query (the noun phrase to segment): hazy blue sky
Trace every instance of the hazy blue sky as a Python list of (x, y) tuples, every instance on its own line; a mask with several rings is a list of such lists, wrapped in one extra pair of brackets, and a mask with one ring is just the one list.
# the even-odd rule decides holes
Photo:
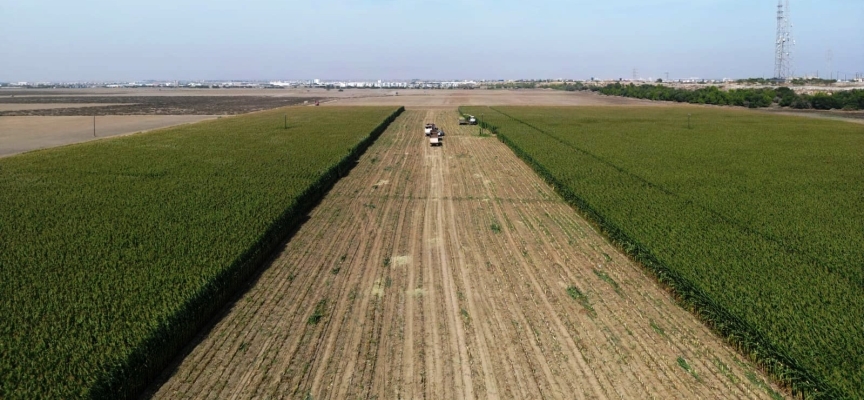
[[(630, 78), (635, 67), (641, 77), (721, 77), (773, 76), (776, 0), (463, 0), (169, 0), (0, 0), (0, 81), (184, 79), (428, 79), (529, 78)], [(850, 75), (864, 71), (864, 0), (790, 0), (795, 40), (795, 72), (828, 76), (827, 50), (833, 51), (833, 70)]]

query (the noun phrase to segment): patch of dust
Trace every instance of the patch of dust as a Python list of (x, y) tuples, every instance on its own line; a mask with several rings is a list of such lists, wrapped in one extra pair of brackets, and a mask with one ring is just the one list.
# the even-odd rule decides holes
[(391, 258), (391, 265), (398, 266), (404, 266), (410, 264), (411, 260), (411, 257), (407, 255), (403, 255), (405, 256), (395, 256)]

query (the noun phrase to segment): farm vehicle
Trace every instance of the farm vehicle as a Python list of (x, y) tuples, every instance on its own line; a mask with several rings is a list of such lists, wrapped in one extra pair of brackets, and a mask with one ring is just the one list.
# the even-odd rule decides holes
[(475, 117), (470, 115), (467, 117), (460, 117), (459, 121), (459, 125), (477, 125), (477, 121)]
[(425, 125), (424, 132), (425, 136), (429, 138), (430, 146), (441, 146), (443, 143), (443, 137), (446, 133), (432, 123), (428, 123)]

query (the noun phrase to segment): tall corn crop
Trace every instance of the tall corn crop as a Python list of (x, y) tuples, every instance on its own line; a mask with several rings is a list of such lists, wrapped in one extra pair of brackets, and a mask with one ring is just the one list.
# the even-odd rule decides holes
[(769, 115), (744, 111), (681, 107), (610, 108), (466, 107), (463, 112), (485, 116), (482, 122), (553, 186), (560, 195), (601, 229), (606, 236), (673, 290), (677, 298), (723, 337), (749, 355), (794, 392), (809, 398), (864, 398), (864, 126), (851, 123)]
[(238, 289), (333, 184), (403, 109), (365, 108), (296, 107), (218, 120), (148, 133), (28, 153), (0, 160), (0, 398), (122, 398), (135, 396)]

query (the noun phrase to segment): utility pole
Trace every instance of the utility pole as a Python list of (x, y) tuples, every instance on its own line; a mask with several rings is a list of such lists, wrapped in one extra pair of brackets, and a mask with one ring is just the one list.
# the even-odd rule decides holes
[(786, 0), (784, 6), (784, 0), (778, 0), (777, 11), (777, 32), (775, 44), (775, 78), (784, 80), (792, 76), (792, 46), (796, 43), (792, 40), (791, 29), (791, 24), (789, 20), (789, 0)]
[(96, 137), (96, 115), (94, 115), (93, 118), (93, 137)]

